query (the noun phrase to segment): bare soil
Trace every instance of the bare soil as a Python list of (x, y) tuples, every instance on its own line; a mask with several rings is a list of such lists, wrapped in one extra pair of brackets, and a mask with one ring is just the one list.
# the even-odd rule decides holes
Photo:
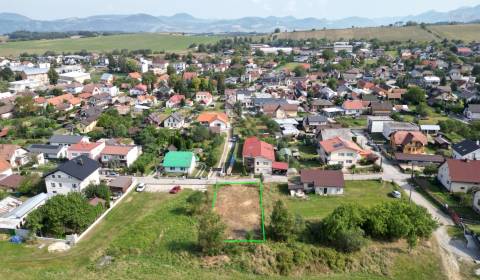
[(258, 239), (260, 237), (261, 227), (261, 212), (259, 202), (259, 188), (252, 186), (223, 186), (218, 189), (216, 201), (214, 210), (220, 215), (227, 226), (227, 232), (226, 230), (227, 239), (245, 239), (248, 232), (253, 234), (252, 238)]

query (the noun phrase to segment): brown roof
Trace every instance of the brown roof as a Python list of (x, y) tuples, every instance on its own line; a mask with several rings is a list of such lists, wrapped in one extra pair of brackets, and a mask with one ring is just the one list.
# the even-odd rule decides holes
[(332, 170), (310, 169), (305, 170), (301, 170), (301, 183), (312, 183), (316, 186), (333, 187), (338, 187), (342, 188), (345, 186), (344, 177), (342, 171), (338, 170)]
[(108, 184), (108, 185), (112, 191), (121, 191), (125, 193), (132, 184), (132, 178), (127, 176), (121, 176), (116, 178)]
[(20, 149), (20, 146), (11, 144), (0, 144), (0, 159), (2, 159), (8, 161), (11, 159), (17, 149)]
[(118, 146), (108, 145), (103, 149), (102, 154), (109, 155), (127, 155), (133, 147), (131, 146)]
[(405, 145), (414, 142), (419, 142), (423, 145), (427, 145), (428, 144), (428, 140), (427, 138), (422, 132), (418, 131), (395, 131), (391, 136), (392, 140), (395, 145)]
[(417, 154), (395, 153), (395, 159), (399, 161), (410, 161), (423, 162), (442, 163), (446, 160), (443, 156), (439, 155)]
[(20, 185), (21, 183), (24, 179), (25, 178), (21, 176), (16, 174), (13, 174), (0, 180), (0, 188), (9, 189), (17, 189)]
[(480, 161), (468, 161), (464, 160), (448, 159), (447, 162), (450, 178), (452, 182), (473, 183), (480, 183)]

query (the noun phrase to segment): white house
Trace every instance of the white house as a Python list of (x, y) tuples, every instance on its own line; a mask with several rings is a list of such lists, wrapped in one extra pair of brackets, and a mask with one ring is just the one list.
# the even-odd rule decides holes
[(300, 180), (302, 185), (301, 186), (304, 191), (313, 191), (317, 194), (322, 195), (341, 195), (344, 193), (344, 189), (345, 185), (344, 178), (342, 171), (338, 170), (331, 170), (311, 169), (306, 170), (301, 170), (301, 176)]
[(78, 72), (70, 72), (68, 73), (61, 74), (60, 73), (58, 82), (61, 83), (65, 83), (69, 84), (75, 82), (82, 83), (82, 84), (87, 80), (91, 80), (91, 78), (90, 73)]
[(206, 106), (210, 105), (213, 101), (213, 98), (211, 93), (209, 92), (197, 92), (195, 96), (195, 99), (197, 103), (201, 103)]
[(141, 148), (139, 146), (131, 145), (106, 145), (104, 149), (102, 150), (100, 160), (105, 166), (120, 167), (122, 166), (129, 167), (135, 162), (142, 152)]
[(192, 174), (196, 166), (197, 160), (193, 152), (177, 151), (169, 151), (165, 156), (163, 162), (163, 167), (165, 171), (169, 173)]
[(453, 154), (453, 158), (458, 159), (480, 160), (480, 141), (465, 140), (455, 144), (452, 146)]
[(83, 155), (66, 162), (60, 165), (56, 169), (45, 176), (45, 183), (48, 194), (63, 194), (65, 195), (71, 192), (80, 192), (90, 184), (94, 184), (98, 185), (100, 182), (100, 174), (99, 176), (100, 164), (95, 160), (93, 160), (86, 156)]
[(464, 113), (467, 118), (473, 120), (480, 120), (480, 104), (469, 104), (467, 110), (466, 108)]
[(346, 168), (356, 164), (363, 158), (369, 155), (368, 151), (365, 151), (362, 149), (354, 142), (349, 140), (345, 140), (340, 137), (335, 137), (330, 139), (319, 142), (319, 148), (318, 153), (323, 163), (330, 165), (341, 165)]
[(105, 143), (103, 142), (97, 142), (91, 143), (79, 142), (81, 143), (74, 144), (69, 147), (67, 151), (67, 157), (68, 159), (72, 159), (82, 155), (84, 155), (92, 159), (96, 160), (100, 157), (101, 153), (105, 147)]
[(471, 188), (480, 188), (480, 161), (476, 160), (470, 160), (448, 159), (444, 164), (440, 166), (437, 177), (443, 186), (449, 191), (453, 193), (457, 193), (460, 192), (464, 193), (468, 192)]
[(198, 116), (197, 121), (213, 130), (214, 130), (218, 132), (226, 131), (230, 126), (228, 119), (228, 117), (225, 113), (221, 112), (203, 112)]
[(178, 128), (182, 128), (185, 124), (185, 118), (181, 115), (179, 113), (175, 112), (166, 118), (163, 122), (163, 126), (167, 128), (178, 129)]
[(386, 122), (390, 122), (394, 120), (388, 116), (368, 116), (367, 119), (367, 123), (368, 131), (371, 133), (383, 133), (383, 129), (385, 121)]

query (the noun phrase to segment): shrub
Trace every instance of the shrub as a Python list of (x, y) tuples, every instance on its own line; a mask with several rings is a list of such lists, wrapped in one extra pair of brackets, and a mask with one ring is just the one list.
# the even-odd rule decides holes
[(210, 209), (209, 211), (205, 211), (202, 215), (199, 220), (198, 231), (198, 244), (202, 253), (205, 255), (215, 255), (220, 253), (224, 248), (225, 231), (226, 227), (218, 214), (214, 212)]
[(288, 210), (282, 201), (278, 200), (275, 204), (271, 216), (271, 220), (269, 228), (270, 235), (273, 240), (280, 241), (286, 241), (294, 235), (295, 231), (295, 222), (292, 216), (288, 211)]
[(189, 196), (186, 201), (187, 201), (186, 212), (191, 215), (195, 215), (200, 214), (204, 207), (206, 202), (206, 197), (204, 193), (199, 191), (196, 191)]

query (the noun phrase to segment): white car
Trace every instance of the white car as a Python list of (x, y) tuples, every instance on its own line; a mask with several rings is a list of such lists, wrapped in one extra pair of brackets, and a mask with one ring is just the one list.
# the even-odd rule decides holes
[(139, 183), (136, 188), (137, 193), (138, 192), (142, 192), (144, 191), (146, 187), (145, 183)]
[(394, 191), (391, 193), (394, 198), (400, 199), (401, 197), (401, 193), (398, 191)]

